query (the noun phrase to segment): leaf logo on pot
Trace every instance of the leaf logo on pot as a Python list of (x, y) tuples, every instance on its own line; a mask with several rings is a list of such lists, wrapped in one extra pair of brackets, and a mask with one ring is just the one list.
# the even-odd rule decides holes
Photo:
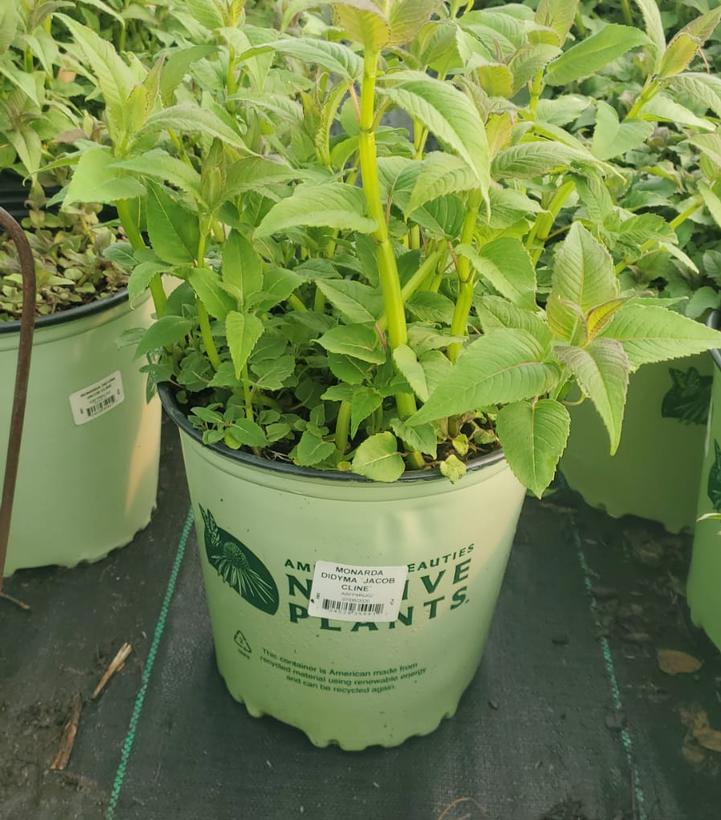
[(662, 416), (666, 418), (675, 418), (685, 424), (706, 424), (711, 396), (712, 376), (702, 376), (694, 366), (685, 371), (673, 368), (669, 368), (672, 383), (672, 387), (665, 395), (662, 402)]
[(211, 512), (200, 507), (205, 527), (204, 538), (207, 557), (209, 562), (225, 582), (250, 604), (258, 609), (271, 615), (277, 612), (279, 604), (279, 596), (277, 587), (271, 575), (265, 566), (255, 554), (236, 538), (218, 526)]
[(707, 494), (714, 508), (717, 512), (721, 512), (721, 448), (715, 439), (714, 444), (715, 460), (710, 469), (707, 486)]

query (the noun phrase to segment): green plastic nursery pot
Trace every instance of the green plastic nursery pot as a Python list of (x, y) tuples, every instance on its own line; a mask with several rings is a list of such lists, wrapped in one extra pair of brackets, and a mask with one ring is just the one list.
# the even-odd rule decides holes
[(218, 667), (232, 696), (254, 716), (269, 715), (303, 730), (317, 747), (335, 744), (346, 750), (360, 750), (372, 745), (395, 746), (411, 736), (431, 733), (443, 718), (453, 715), (479, 664), (512, 543), (525, 492), (499, 451), (475, 462), (461, 481), (454, 485), (436, 473), (382, 485), (347, 474), (307, 470), (215, 446), (204, 446), (166, 386), (160, 392), (166, 410), (179, 426), (212, 625)]
[[(714, 519), (697, 521), (693, 543), (692, 558), (687, 590), (688, 601), (694, 623), (703, 628), (714, 643), (721, 649), (721, 521)], [(721, 513), (721, 351), (716, 350), (710, 353), (714, 364), (712, 398), (707, 430), (705, 453), (698, 492), (698, 502), (697, 513), (699, 518), (710, 513)], [(713, 313), (708, 323), (717, 330), (721, 325), (719, 313)]]
[(603, 509), (616, 518), (630, 514), (659, 522), (672, 534), (693, 529), (696, 516), (697, 484), (703, 459), (705, 429), (711, 392), (712, 370), (710, 359), (704, 354), (666, 363), (643, 365), (630, 379), (621, 443), (616, 454), (610, 457), (608, 439), (601, 420), (589, 400), (572, 410), (571, 435), (561, 463), (561, 470), (571, 488), (579, 492), (589, 505)]
[[(145, 380), (132, 347), (117, 344), (123, 331), (150, 324), (152, 307), (149, 299), (132, 311), (124, 291), (106, 299), (39, 319), (36, 324), (25, 423), (5, 574), (9, 575), (18, 569), (55, 564), (69, 566), (101, 558), (113, 549), (128, 543), (137, 531), (148, 524), (156, 502), (160, 433), (160, 406), (157, 398), (146, 403)], [(0, 465), (4, 464), (19, 336), (18, 323), (0, 323), (0, 384), (4, 385), (0, 406)]]

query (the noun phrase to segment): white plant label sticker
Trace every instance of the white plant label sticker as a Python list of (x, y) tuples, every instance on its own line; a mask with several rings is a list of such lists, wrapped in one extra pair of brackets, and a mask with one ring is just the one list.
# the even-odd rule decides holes
[(346, 621), (391, 622), (397, 620), (408, 572), (407, 566), (360, 566), (328, 561), (316, 561), (308, 611), (310, 616)]
[(124, 401), (124, 392), (121, 371), (116, 371), (97, 382), (71, 394), (69, 397), (74, 423), (80, 425), (90, 422), (109, 411)]

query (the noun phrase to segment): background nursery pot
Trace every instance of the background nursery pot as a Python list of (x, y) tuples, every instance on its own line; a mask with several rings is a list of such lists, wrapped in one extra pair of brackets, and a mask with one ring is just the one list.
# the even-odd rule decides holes
[(592, 403), (586, 402), (571, 411), (572, 423), (568, 445), (561, 462), (561, 469), (570, 487), (580, 493), (588, 504), (605, 510), (615, 517), (631, 514), (659, 522), (669, 531), (674, 533), (694, 527), (697, 497), (696, 489), (703, 459), (703, 445), (711, 391), (711, 362), (705, 354), (669, 362), (646, 365), (631, 376), (624, 419), (624, 427), (619, 448), (614, 456), (609, 455), (602, 422)]
[[(54, 564), (72, 566), (84, 560), (98, 560), (114, 548), (128, 543), (139, 529), (147, 525), (155, 505), (158, 478), (160, 407), (157, 397), (147, 404), (144, 377), (132, 346), (118, 347), (118, 341), (123, 331), (150, 323), (152, 307), (149, 298), (133, 312), (124, 293), (37, 320), (26, 415), (14, 511), (5, 574), (9, 575), (18, 569)], [(17, 361), (18, 322), (0, 324), (0, 384), (12, 385)], [(0, 408), (0, 463), (4, 462), (12, 390), (6, 390)]]
[[(721, 649), (721, 545), (720, 522), (715, 517), (697, 521), (694, 536), (692, 558), (687, 593), (693, 622), (705, 630), (713, 642)], [(705, 453), (698, 492), (698, 517), (721, 512), (721, 351), (715, 349), (711, 354), (713, 361), (713, 386), (707, 433)], [(721, 317), (718, 312), (713, 312), (708, 323), (717, 330), (721, 324)]]
[[(443, 718), (453, 715), (479, 664), (525, 493), (499, 452), (478, 460), (456, 486), (435, 474), (382, 486), (347, 474), (305, 470), (202, 444), (166, 387), (160, 387), (165, 408), (179, 426), (198, 536), (219, 669), (232, 695), (255, 716), (267, 714), (303, 730), (316, 746), (336, 743), (346, 750), (360, 750), (370, 745), (397, 746), (410, 736), (432, 732)], [(353, 622), (307, 616), (315, 561), (329, 561), (365, 567), (409, 565), (407, 594), (396, 622)]]

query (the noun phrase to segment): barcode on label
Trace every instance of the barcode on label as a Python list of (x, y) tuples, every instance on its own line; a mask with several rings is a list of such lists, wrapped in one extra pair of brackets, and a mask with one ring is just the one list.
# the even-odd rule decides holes
[(340, 601), (328, 599), (322, 599), (322, 609), (328, 612), (347, 614), (347, 615), (356, 614), (382, 615), (385, 607), (384, 603), (368, 603), (345, 601)]
[(101, 416), (123, 402), (125, 397), (122, 376), (119, 370), (98, 381), (77, 391), (69, 396), (70, 406), (74, 423), (78, 425), (83, 425)]
[(117, 401), (118, 396), (112, 395), (102, 400), (96, 404), (88, 407), (85, 409), (86, 415), (90, 418), (113, 406)]

